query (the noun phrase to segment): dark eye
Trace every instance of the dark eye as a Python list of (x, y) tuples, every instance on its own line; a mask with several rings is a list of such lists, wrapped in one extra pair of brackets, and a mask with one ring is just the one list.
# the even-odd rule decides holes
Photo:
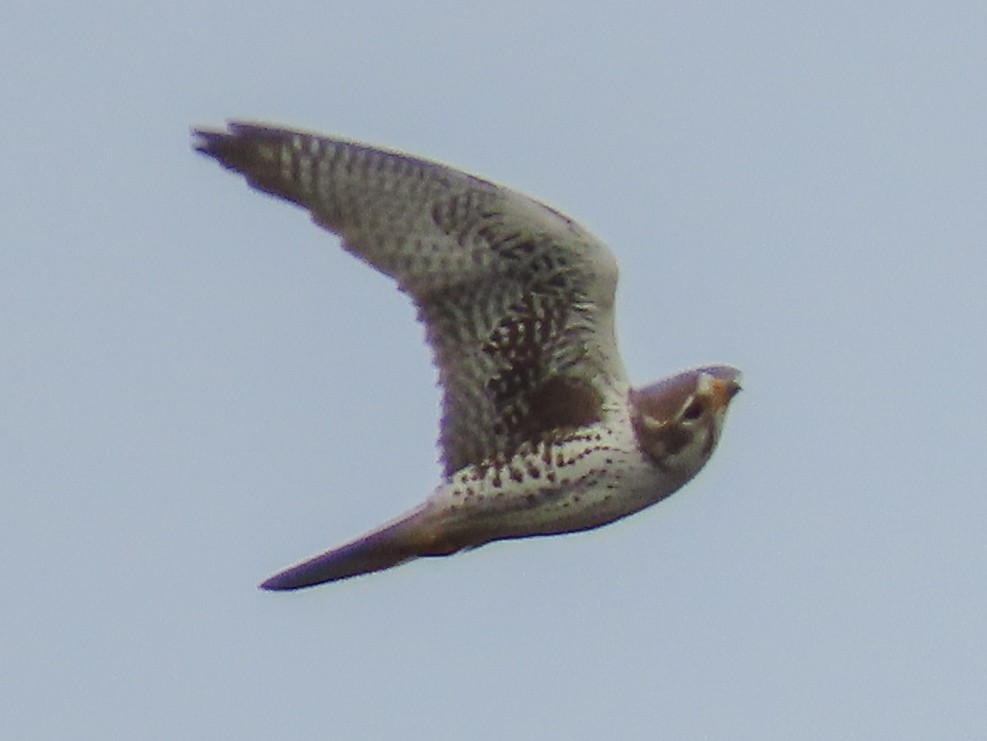
[(703, 413), (703, 404), (698, 400), (693, 400), (684, 410), (682, 413), (682, 417), (687, 420), (694, 421), (699, 419)]

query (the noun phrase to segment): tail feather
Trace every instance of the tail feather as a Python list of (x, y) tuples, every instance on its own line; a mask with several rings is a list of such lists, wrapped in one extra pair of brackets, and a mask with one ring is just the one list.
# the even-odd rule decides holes
[(282, 571), (261, 584), (260, 588), (274, 591), (293, 590), (387, 569), (425, 555), (439, 555), (428, 546), (421, 520), (426, 507), (420, 507), (390, 523), (355, 540)]

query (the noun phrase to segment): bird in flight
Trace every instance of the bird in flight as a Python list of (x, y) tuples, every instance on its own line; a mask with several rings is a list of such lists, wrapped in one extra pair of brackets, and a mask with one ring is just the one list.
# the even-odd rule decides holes
[(564, 214), (510, 189), (433, 162), (341, 139), (241, 122), (229, 122), (225, 130), (195, 129), (194, 148), (243, 176), (252, 187), (307, 208), (314, 222), (340, 238), (344, 249), (394, 280), (415, 304), (437, 367), (442, 391), (440, 446), (444, 478), (422, 504), (367, 534), (276, 574), (260, 586), (269, 590), (293, 590), (382, 570), (420, 557), (448, 555), (495, 541), (589, 530), (630, 515), (673, 494), (704, 467), (719, 439), (728, 405), (740, 388), (740, 371), (724, 364), (695, 368), (641, 388), (631, 388), (614, 337), (614, 303), (618, 269), (609, 248)]

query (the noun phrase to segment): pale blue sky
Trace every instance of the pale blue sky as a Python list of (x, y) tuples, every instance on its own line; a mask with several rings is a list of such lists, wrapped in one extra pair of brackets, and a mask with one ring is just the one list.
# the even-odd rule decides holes
[[(0, 556), (4, 585), (0, 624), (0, 716), (7, 738), (818, 739), (983, 738), (987, 733), (987, 493), (984, 320), (987, 315), (987, 5), (980, 3), (548, 3), (245, 3), (13, 3), (0, 12), (0, 317)], [(722, 360), (742, 367), (746, 381), (715, 459), (692, 485), (647, 513), (591, 534), (504, 544), (301, 593), (262, 594), (255, 584), (281, 567), (363, 532), (422, 499), (438, 481), (436, 380), (409, 302), (294, 209), (263, 196), (189, 149), (188, 128), (234, 117), (260, 119), (341, 134), (440, 159), (533, 194), (572, 215), (609, 243), (622, 265), (617, 328), (631, 377), (641, 384), (688, 366)]]

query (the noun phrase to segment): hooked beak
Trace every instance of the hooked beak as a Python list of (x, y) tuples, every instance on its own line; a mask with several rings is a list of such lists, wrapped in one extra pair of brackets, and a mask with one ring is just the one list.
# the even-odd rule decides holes
[(741, 390), (740, 378), (739, 374), (734, 378), (724, 379), (714, 378), (711, 383), (711, 394), (713, 401), (714, 410), (719, 411), (725, 409), (737, 393)]

